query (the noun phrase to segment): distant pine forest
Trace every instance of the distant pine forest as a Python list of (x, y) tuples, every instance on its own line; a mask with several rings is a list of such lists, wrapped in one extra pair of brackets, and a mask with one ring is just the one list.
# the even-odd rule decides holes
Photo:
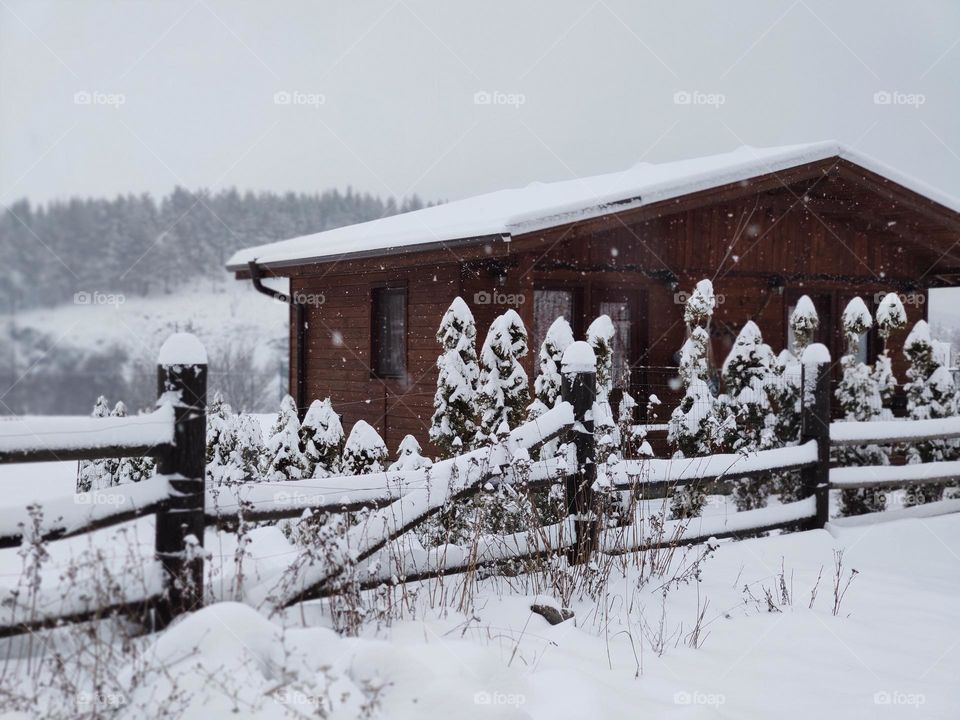
[(291, 193), (189, 190), (178, 187), (158, 200), (151, 195), (122, 195), (112, 199), (71, 199), (36, 205), (22, 199), (5, 208), (0, 220), (0, 314), (70, 302), (76, 292), (111, 292), (134, 296), (169, 292), (190, 279), (222, 276), (224, 262), (238, 248), (315, 232), (422, 208), (424, 204), (416, 195), (399, 201), (356, 192), (349, 188), (313, 194)]

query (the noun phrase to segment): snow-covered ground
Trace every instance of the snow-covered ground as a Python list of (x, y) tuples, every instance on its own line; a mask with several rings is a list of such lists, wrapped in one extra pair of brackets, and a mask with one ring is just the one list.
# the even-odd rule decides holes
[[(191, 676), (194, 662), (217, 668), (232, 678), (250, 716), (280, 717), (283, 705), (305, 715), (314, 704), (340, 708), (332, 717), (357, 717), (361, 705), (376, 698), (376, 718), (707, 718), (955, 718), (960, 716), (960, 561), (960, 517), (950, 516), (923, 521), (902, 521), (866, 529), (810, 532), (722, 545), (705, 564), (701, 580), (671, 590), (662, 606), (657, 592), (634, 591), (632, 575), (612, 583), (600, 603), (576, 602), (576, 619), (554, 627), (528, 609), (535, 597), (483, 588), (470, 612), (421, 610), (422, 617), (363, 632), (360, 638), (343, 638), (322, 627), (329, 622), (318, 605), (288, 614), (286, 631), (280, 619), (269, 620), (248, 607), (234, 604), (214, 605), (166, 632), (156, 649), (170, 659), (185, 648), (199, 643), (201, 656), (174, 664), (173, 670)], [(209, 717), (234, 707), (229, 693), (198, 681), (194, 717)], [(836, 617), (832, 612), (834, 549), (844, 548), (844, 566), (858, 571)], [(793, 602), (768, 612), (763, 587), (778, 595), (781, 567)], [(686, 646), (699, 608), (706, 608), (701, 648)], [(662, 612), (665, 640), (662, 656), (655, 651)], [(809, 596), (822, 568), (823, 574), (812, 609)], [(285, 665), (292, 675), (285, 680), (280, 668)]]
[[(551, 602), (518, 578), (481, 580), (467, 609), (459, 608), (461, 576), (394, 591), (393, 600), (407, 607), (396, 620), (370, 618), (358, 638), (335, 634), (328, 604), (310, 602), (276, 616), (229, 600), (235, 576), (236, 535), (208, 531), (206, 541), (212, 571), (210, 592), (221, 600), (157, 635), (139, 640), (142, 650), (134, 666), (145, 675), (128, 681), (129, 690), (79, 694), (77, 711), (98, 709), (103, 716), (142, 717), (145, 708), (177, 708), (173, 715), (208, 719), (238, 712), (244, 717), (312, 717), (319, 707), (333, 718), (711, 718), (957, 718), (960, 714), (960, 515), (904, 520), (863, 528), (838, 528), (721, 544), (701, 565), (700, 579), (663, 584), (702, 555), (702, 545), (675, 555), (671, 571), (640, 584), (636, 566), (614, 572), (599, 598), (573, 600), (574, 619), (553, 627), (529, 609), (532, 602)], [(127, 540), (148, 557), (152, 543), (152, 518), (143, 518), (118, 535), (116, 528), (51, 545), (54, 564), (96, 546), (107, 551), (106, 564), (122, 565)], [(247, 584), (276, 574), (297, 552), (276, 527), (253, 529), (244, 570)], [(15, 491), (6, 502), (18, 502), (73, 486), (69, 464), (54, 464), (42, 478), (37, 466), (2, 467), (0, 481)], [(16, 581), (22, 561), (16, 550), (0, 550), (0, 575), (4, 596)], [(834, 615), (835, 550), (844, 551), (841, 586), (857, 571)], [(707, 505), (707, 514), (729, 512), (719, 500)], [(147, 569), (139, 581), (151, 586), (156, 580)], [(698, 640), (693, 635), (702, 612)], [(16, 656), (24, 646), (12, 644)]]

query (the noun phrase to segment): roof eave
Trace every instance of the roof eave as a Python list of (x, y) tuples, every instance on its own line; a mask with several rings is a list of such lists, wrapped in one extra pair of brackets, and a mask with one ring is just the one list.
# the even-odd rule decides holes
[[(260, 267), (280, 276), (285, 276), (282, 270), (315, 264), (337, 263), (346, 261), (367, 259), (377, 257), (413, 254), (438, 250), (453, 250), (457, 248), (481, 243), (485, 241), (497, 241), (508, 243), (513, 239), (511, 233), (498, 233), (489, 235), (475, 236), (403, 246), (396, 246), (335, 254), (311, 256), (286, 260), (260, 262), (256, 257), (251, 259)], [(248, 271), (248, 261), (228, 263), (226, 269), (241, 276)]]

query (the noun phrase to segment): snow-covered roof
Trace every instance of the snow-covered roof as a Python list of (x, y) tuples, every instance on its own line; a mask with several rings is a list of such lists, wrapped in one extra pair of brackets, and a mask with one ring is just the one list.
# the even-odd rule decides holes
[(250, 260), (275, 267), (348, 256), (377, 255), (401, 249), (423, 249), (436, 244), (498, 236), (508, 241), (512, 236), (607, 214), (613, 210), (631, 209), (833, 157), (840, 157), (885, 177), (960, 213), (960, 200), (890, 168), (839, 143), (833, 141), (768, 148), (741, 147), (731, 152), (665, 163), (640, 163), (622, 172), (548, 183), (533, 182), (525, 187), (492, 192), (415, 211), (240, 250), (226, 263), (230, 270), (243, 270)]

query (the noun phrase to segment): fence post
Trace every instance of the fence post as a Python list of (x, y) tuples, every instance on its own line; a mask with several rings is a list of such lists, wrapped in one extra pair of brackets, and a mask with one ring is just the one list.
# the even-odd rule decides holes
[(812, 521), (812, 528), (823, 528), (829, 520), (829, 489), (831, 400), (830, 389), (830, 351), (822, 344), (816, 343), (807, 347), (802, 354), (802, 419), (801, 442), (813, 440), (818, 443), (818, 459), (816, 464), (801, 469), (802, 490), (805, 497), (815, 496), (816, 515)]
[(201, 606), (203, 601), (203, 564), (202, 549), (205, 524), (204, 507), (205, 493), (207, 360), (206, 351), (198, 339), (189, 333), (175, 333), (166, 340), (158, 355), (158, 405), (168, 403), (173, 405), (175, 412), (174, 442), (170, 449), (158, 456), (157, 473), (170, 476), (171, 489), (177, 492), (156, 515), (155, 552), (165, 571), (165, 591), (158, 610), (157, 624), (165, 626), (177, 615)]
[(574, 516), (575, 547), (568, 551), (568, 559), (571, 564), (587, 563), (597, 540), (599, 527), (594, 510), (592, 487), (596, 478), (593, 408), (596, 391), (596, 359), (592, 347), (582, 340), (569, 345), (563, 354), (561, 364), (561, 398), (573, 406), (574, 422), (571, 432), (571, 438), (576, 448), (577, 472), (566, 477), (565, 494), (567, 516)]

